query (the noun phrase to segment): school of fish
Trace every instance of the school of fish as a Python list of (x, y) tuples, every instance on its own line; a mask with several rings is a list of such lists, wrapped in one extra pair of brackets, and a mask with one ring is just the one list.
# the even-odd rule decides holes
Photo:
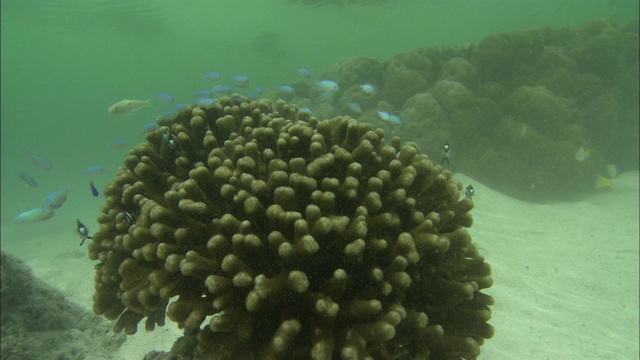
[[(248, 75), (238, 74), (228, 77), (228, 83), (224, 82), (225, 77), (218, 71), (210, 71), (203, 74), (202, 79), (213, 85), (195, 92), (190, 102), (202, 108), (209, 108), (214, 106), (218, 97), (234, 94), (242, 99), (256, 99), (264, 93), (263, 88), (258, 85), (253, 86)], [(116, 101), (106, 109), (109, 115), (117, 116), (127, 115), (134, 118), (133, 114), (146, 108), (155, 108), (151, 101), (157, 102), (159, 106), (172, 106), (156, 117), (156, 122), (149, 122), (143, 125), (140, 134), (143, 135), (158, 129), (158, 121), (171, 121), (188, 105), (184, 103), (176, 103), (176, 98), (167, 91), (156, 93), (142, 100), (130, 98)], [(71, 189), (66, 188), (50, 191), (43, 205), (24, 211), (13, 217), (12, 222), (19, 223), (32, 223), (45, 221), (53, 217), (56, 210), (60, 209), (67, 200)], [(306, 89), (315, 89), (317, 94), (333, 102), (336, 93), (343, 92), (339, 83), (331, 79), (316, 79), (309, 67), (300, 67), (296, 71)], [(393, 129), (404, 124), (397, 113), (375, 108), (364, 109), (356, 100), (345, 103), (344, 108), (349, 115), (358, 116), (366, 111), (373, 113), (381, 122), (389, 124)], [(90, 176), (89, 187), (90, 194), (94, 197), (98, 197), (100, 192), (94, 183), (94, 177), (104, 174), (106, 169), (99, 165), (92, 165), (83, 171), (84, 175)], [(296, 95), (298, 83), (292, 82), (273, 87), (271, 97), (290, 97)], [(362, 82), (356, 90), (360, 99), (374, 99), (378, 94), (376, 84), (371, 82)], [(47, 160), (36, 153), (26, 153), (27, 158), (37, 167), (47, 172), (53, 171), (55, 167)], [(609, 167), (609, 178), (598, 176), (595, 188), (614, 187), (613, 182), (616, 178), (616, 167), (612, 163)], [(16, 173), (20, 179), (31, 188), (37, 188), (42, 184), (24, 170)], [(441, 166), (451, 167), (452, 148), (448, 142), (443, 145)], [(81, 245), (87, 239), (91, 239), (88, 228), (78, 219), (76, 219), (76, 231), (82, 240)], [(105, 145), (108, 150), (124, 149), (128, 144), (122, 139), (116, 139)], [(583, 146), (576, 150), (575, 159), (581, 162), (586, 160), (591, 155)], [(167, 131), (162, 137), (170, 149), (176, 146), (174, 135)], [(314, 114), (313, 108), (305, 107), (298, 108), (299, 114), (309, 117)], [(470, 200), (476, 192), (470, 183), (465, 189), (464, 196)], [(133, 221), (132, 214), (125, 214), (125, 221)], [(525, 125), (521, 135), (525, 135), (527, 130)]]

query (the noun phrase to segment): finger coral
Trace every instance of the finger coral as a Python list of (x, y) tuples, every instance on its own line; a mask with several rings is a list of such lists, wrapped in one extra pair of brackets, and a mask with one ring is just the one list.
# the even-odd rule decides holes
[(94, 312), (116, 320), (115, 331), (134, 334), (143, 319), (147, 330), (164, 324), (166, 316), (197, 337), (197, 358), (213, 359), (380, 359), (477, 358), (480, 345), (494, 334), (488, 322), (493, 299), (480, 291), (492, 286), (491, 269), (478, 252), (465, 228), (471, 226), (472, 200), (460, 198), (461, 184), (453, 179), (450, 172), (435, 165), (412, 144), (404, 144), (397, 138), (385, 144), (383, 131), (345, 116), (322, 121), (307, 115), (300, 120), (295, 107), (286, 103), (223, 98), (207, 110), (192, 106), (147, 135), (147, 142), (134, 146), (104, 193), (107, 198), (98, 221), (101, 225), (89, 248), (90, 258), (97, 261)]

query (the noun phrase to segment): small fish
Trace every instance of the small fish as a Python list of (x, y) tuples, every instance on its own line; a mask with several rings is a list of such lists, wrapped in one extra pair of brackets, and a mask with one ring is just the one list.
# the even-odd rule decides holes
[(451, 155), (451, 148), (447, 141), (443, 147), (443, 158), (441, 161), (441, 166), (446, 160), (448, 167), (450, 164), (449, 158)]
[(36, 180), (28, 174), (24, 172), (18, 172), (17, 175), (31, 187), (34, 188), (38, 186), (38, 184)]
[(609, 188), (614, 191), (619, 192), (628, 192), (637, 191), (638, 181), (638, 171), (626, 171), (628, 172), (616, 173), (616, 177), (609, 178), (599, 175), (597, 175), (596, 181), (594, 187), (596, 189)]
[(524, 126), (523, 126), (520, 133), (520, 137), (522, 138), (526, 135), (528, 128), (526, 125)]
[(171, 94), (164, 92), (166, 93), (161, 93), (156, 95), (156, 99), (157, 97), (159, 101), (165, 103), (171, 103), (175, 101), (175, 99)]
[(397, 125), (401, 125), (402, 123), (402, 121), (399, 116), (394, 114), (390, 114), (388, 119), (392, 124)]
[(176, 145), (176, 143), (175, 139), (171, 133), (170, 134), (169, 128), (166, 128), (164, 135), (163, 133), (163, 138), (165, 142), (166, 140), (167, 146), (171, 149), (175, 149)]
[(241, 75), (237, 75), (232, 78), (232, 79), (235, 85), (236, 86), (242, 88), (247, 88), (249, 85), (249, 79), (247, 76)]
[(104, 173), (104, 168), (100, 166), (92, 166), (84, 171), (83, 173), (86, 175), (100, 175)]
[(178, 112), (183, 110), (187, 108), (188, 106), (187, 104), (183, 103), (179, 103), (175, 105), (174, 109)]
[(331, 100), (333, 96), (333, 93), (326, 91), (321, 91), (318, 95), (327, 99)]
[(114, 140), (108, 147), (110, 149), (120, 149), (125, 147), (126, 146), (126, 142), (125, 141), (121, 139), (116, 139), (118, 140)]
[(76, 225), (76, 230), (78, 234), (79, 234), (82, 240), (80, 244), (80, 246), (82, 246), (85, 240), (88, 239), (94, 239), (89, 235), (89, 231), (85, 225), (78, 219), (77, 218)]
[(385, 121), (389, 121), (390, 113), (383, 111), (377, 111), (378, 115), (379, 116), (381, 120)]
[(471, 184), (467, 186), (465, 192), (465, 198), (467, 198), (472, 199), (473, 195), (474, 195), (475, 191), (472, 185)]
[(588, 150), (586, 150), (582, 147), (581, 147), (576, 151), (575, 156), (576, 160), (580, 162), (584, 161), (584, 160), (590, 156), (590, 154)]
[(356, 102), (349, 102), (351, 103), (347, 104), (347, 108), (352, 111), (359, 114), (360, 113), (362, 113), (362, 109), (360, 105)]
[(99, 192), (95, 186), (94, 185), (93, 180), (91, 180), (90, 183), (90, 189), (94, 197), (98, 197), (99, 196)]
[(618, 173), (617, 168), (614, 164), (608, 164), (607, 168), (607, 172), (610, 178), (612, 178), (616, 177), (617, 173)]
[(126, 211), (124, 211), (124, 221), (130, 224), (133, 224), (131, 223), (135, 222), (135, 217), (130, 213)]
[(594, 186), (595, 189), (599, 189), (608, 187), (609, 188), (614, 188), (614, 184), (612, 180), (612, 179), (599, 175), (597, 175), (596, 182)]
[(323, 91), (330, 93), (334, 93), (338, 91), (339, 90), (339, 86), (335, 81), (329, 80), (322, 80), (317, 82), (317, 87)]
[(153, 122), (148, 122), (150, 123), (146, 123), (143, 128), (143, 133), (149, 133), (154, 131), (158, 129), (159, 128), (158, 124)]
[(279, 92), (286, 94), (290, 94), (294, 92), (294, 88), (292, 86), (288, 85), (281, 85), (276, 88)]
[(108, 112), (113, 115), (122, 114), (129, 114), (141, 109), (149, 105), (149, 100), (132, 100), (126, 99), (115, 103), (108, 108)]
[(369, 95), (375, 95), (376, 91), (375, 87), (371, 84), (369, 83), (365, 83), (360, 86), (361, 90), (365, 93)]
[(308, 107), (302, 107), (297, 110), (296, 118), (299, 120), (301, 120), (308, 121), (313, 114), (313, 110), (312, 110)]
[(54, 168), (53, 167), (50, 162), (43, 158), (35, 154), (31, 153), (26, 153), (27, 157), (38, 167), (42, 168), (46, 171), (50, 171)]
[(171, 121), (175, 119), (178, 114), (177, 110), (169, 109), (171, 110), (167, 110), (161, 115), (156, 118), (156, 121)]
[(392, 124), (397, 125), (403, 124), (399, 116), (383, 111), (377, 111), (378, 114), (381, 120), (392, 123)]
[(213, 87), (213, 91), (217, 93), (224, 94), (230, 94), (233, 90), (231, 86), (229, 85), (221, 84)]
[(203, 89), (201, 90), (200, 90), (195, 93), (194, 94), (194, 98), (211, 97), (213, 96), (213, 91), (210, 89)]
[(311, 77), (312, 75), (311, 71), (307, 68), (306, 67), (302, 67), (297, 70), (297, 71), (300, 76), (307, 79)]
[(44, 221), (49, 219), (53, 216), (54, 212), (50, 209), (38, 207), (39, 208), (34, 208), (23, 212), (14, 217), (11, 221), (18, 223), (30, 223)]
[(262, 87), (259, 86), (255, 86), (254, 91), (255, 89), (255, 91), (258, 95), (262, 95), (263, 94), (263, 90)]
[(60, 208), (64, 203), (67, 199), (68, 193), (71, 191), (67, 189), (59, 189), (61, 190), (56, 190), (49, 193), (46, 199), (45, 209), (52, 210)]
[(237, 95), (233, 97), (233, 100), (237, 102), (237, 103), (241, 103), (247, 101), (248, 101), (249, 97), (248, 95)]
[(198, 98), (194, 101), (195, 105), (199, 106), (199, 107), (207, 109), (213, 107), (215, 103), (215, 100), (209, 97), (201, 97), (203, 98)]
[(300, 114), (308, 114), (306, 115), (310, 116), (314, 113), (313, 112), (310, 108), (306, 107), (302, 107), (300, 108), (299, 108), (297, 113)]
[(221, 77), (221, 75), (217, 72), (211, 71), (213, 72), (209, 72), (203, 75), (203, 79), (204, 78), (210, 81), (216, 81), (220, 79)]

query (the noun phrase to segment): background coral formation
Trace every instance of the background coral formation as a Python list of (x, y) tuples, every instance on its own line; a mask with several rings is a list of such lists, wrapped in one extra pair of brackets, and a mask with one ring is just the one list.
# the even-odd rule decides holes
[[(542, 28), (486, 36), (477, 46), (421, 48), (402, 53), (384, 62), (364, 57), (345, 58), (322, 77), (337, 81), (341, 89), (331, 102), (317, 92), (300, 91), (289, 99), (294, 103), (314, 109), (319, 118), (345, 113), (382, 127), (390, 133), (418, 143), (425, 152), (439, 161), (442, 155), (442, 146), (448, 141), (454, 150), (452, 170), (462, 172), (513, 196), (536, 201), (569, 197), (592, 189), (597, 174), (605, 174), (609, 162), (624, 171), (638, 169), (639, 118), (638, 19), (624, 24), (609, 19), (590, 23), (578, 30)], [(403, 125), (397, 125), (382, 121), (376, 111), (384, 111), (400, 115)], [(371, 83), (380, 90), (374, 96), (368, 96), (359, 89), (362, 83)], [(354, 113), (348, 106), (355, 100), (362, 106), (363, 113)], [(574, 154), (582, 147), (591, 155), (582, 161)], [(296, 89), (305, 89), (304, 84), (294, 84)]]
[(165, 322), (165, 314), (185, 329), (186, 338), (197, 338), (197, 351), (190, 350), (192, 357), (214, 359), (379, 359), (476, 358), (483, 341), (494, 334), (488, 322), (493, 299), (479, 291), (492, 285), (489, 268), (464, 229), (472, 224), (470, 199), (460, 199), (461, 184), (451, 178), (451, 173), (435, 165), (412, 144), (403, 144), (396, 137), (387, 145), (382, 131), (346, 116), (320, 121), (279, 100), (273, 107), (269, 102), (224, 98), (207, 110), (192, 106), (147, 136), (148, 141), (133, 148), (104, 193), (107, 198), (98, 221), (101, 225), (89, 247), (90, 259), (97, 260), (94, 311), (116, 321), (115, 330), (133, 334), (142, 319), (148, 331)]
[(63, 359), (106, 359), (121, 346), (125, 339), (122, 335), (109, 334), (110, 325), (104, 320), (96, 317), (84, 308), (66, 300), (60, 292), (33, 276), (27, 266), (19, 260), (3, 252), (1, 256), (1, 313), (1, 358), (7, 360), (40, 359), (44, 360)]

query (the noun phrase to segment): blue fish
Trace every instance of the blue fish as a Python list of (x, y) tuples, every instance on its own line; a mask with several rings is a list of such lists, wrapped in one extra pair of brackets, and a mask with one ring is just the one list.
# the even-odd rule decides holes
[(209, 72), (203, 75), (203, 79), (204, 78), (211, 81), (216, 81), (220, 79), (221, 77), (221, 75), (217, 72), (211, 71), (213, 72)]
[(209, 97), (200, 97), (202, 98), (197, 98), (194, 102), (196, 105), (202, 108), (208, 108), (206, 109), (213, 107), (216, 101)]
[(213, 91), (222, 94), (230, 94), (233, 90), (231, 86), (223, 84), (221, 84), (213, 87)]
[(234, 96), (233, 100), (240, 103), (248, 100), (249, 98), (249, 96), (247, 95), (238, 95)]
[(164, 92), (166, 93), (161, 93), (156, 95), (156, 96), (158, 99), (160, 101), (164, 103), (170, 103), (175, 101), (175, 99), (171, 94)]
[(209, 97), (213, 96), (212, 95), (212, 90), (210, 89), (204, 89), (200, 90), (195, 93), (194, 94), (194, 98)]
[(254, 86), (256, 87), (254, 88), (256, 93), (259, 95), (263, 94), (263, 90), (262, 87), (258, 86)]
[(92, 179), (90, 182), (90, 187), (92, 194), (94, 197), (98, 197), (99, 196), (99, 192), (94, 185), (93, 180)]
[(248, 87), (249, 85), (249, 79), (247, 76), (241, 75), (237, 75), (232, 78), (234, 83), (237, 87), (244, 88)]
[(108, 147), (110, 149), (120, 149), (125, 147), (126, 146), (126, 142), (125, 141), (121, 139), (116, 139), (118, 140), (114, 140)]
[(310, 70), (308, 68), (304, 67), (298, 69), (298, 73), (301, 77), (306, 78), (310, 78), (312, 74)]
[(143, 133), (149, 133), (158, 129), (159, 128), (158, 124), (153, 122), (148, 122), (150, 123), (146, 123), (143, 128)]
[(31, 187), (34, 188), (38, 186), (38, 184), (35, 179), (28, 174), (24, 172), (20, 172), (16, 174)]
[(70, 190), (66, 189), (59, 189), (61, 190), (56, 190), (49, 193), (46, 199), (46, 204), (45, 209), (52, 210), (60, 208), (64, 203), (67, 199), (67, 196)]
[(52, 210), (45, 208), (37, 207), (39, 208), (34, 208), (23, 212), (14, 217), (11, 221), (18, 223), (30, 223), (44, 221), (52, 217), (54, 213)]
[(43, 158), (37, 155), (32, 153), (28, 153), (27, 156), (35, 165), (47, 171), (52, 171), (53, 167), (50, 162)]
[(288, 85), (281, 85), (277, 87), (277, 90), (282, 93), (289, 94), (293, 93), (294, 92), (294, 88), (292, 86)]
[(362, 113), (362, 109), (360, 105), (356, 102), (349, 102), (351, 103), (347, 104), (348, 109), (356, 113)]
[(175, 108), (176, 112), (177, 110), (178, 112), (183, 110), (187, 108), (188, 106), (187, 104), (183, 103), (180, 103), (176, 104), (174, 108)]
[(314, 113), (313, 112), (310, 108), (306, 107), (302, 107), (300, 108), (299, 108), (297, 113), (300, 114), (305, 114), (309, 116), (310, 116)]
[(169, 109), (171, 110), (167, 110), (161, 115), (156, 118), (156, 121), (171, 121), (175, 119), (178, 114), (177, 110)]
[(89, 175), (100, 175), (104, 173), (104, 169), (100, 166), (92, 166), (83, 172), (84, 174)]
[(365, 83), (360, 86), (361, 90), (365, 93), (369, 95), (374, 95), (376, 94), (376, 90), (374, 86), (373, 85), (369, 83)]
[(339, 90), (339, 86), (335, 81), (329, 80), (321, 80), (323, 81), (318, 81), (317, 84), (318, 88), (325, 92), (332, 93), (336, 92)]
[(389, 122), (395, 125), (399, 125), (403, 124), (399, 116), (383, 111), (377, 111), (378, 115), (379, 115), (380, 119), (386, 122)]
[(331, 100), (333, 96), (333, 93), (326, 91), (322, 91), (318, 94), (321, 96), (327, 99)]

